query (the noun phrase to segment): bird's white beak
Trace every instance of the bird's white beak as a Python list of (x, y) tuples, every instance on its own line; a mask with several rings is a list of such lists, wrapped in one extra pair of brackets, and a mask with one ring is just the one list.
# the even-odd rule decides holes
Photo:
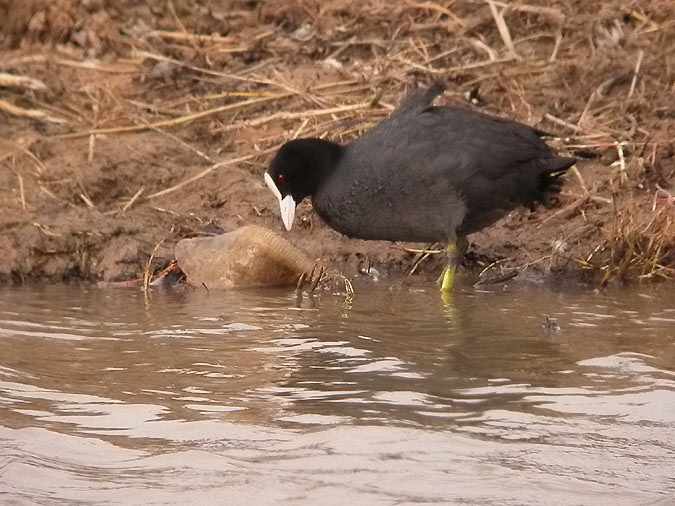
[(291, 230), (294, 221), (294, 217), (296, 206), (296, 204), (294, 200), (291, 195), (288, 195), (280, 201), (280, 209), (282, 220), (287, 231)]
[(265, 183), (278, 200), (279, 201), (281, 217), (287, 231), (291, 230), (293, 224), (296, 206), (296, 203), (290, 194), (283, 198), (278, 188), (269, 174), (266, 172), (264, 176)]

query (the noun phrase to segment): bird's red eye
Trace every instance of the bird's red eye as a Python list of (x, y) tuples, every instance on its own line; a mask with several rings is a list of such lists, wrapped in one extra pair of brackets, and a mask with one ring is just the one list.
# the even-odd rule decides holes
[(283, 184), (285, 181), (285, 176), (283, 174), (279, 174), (277, 177), (277, 179), (278, 183)]

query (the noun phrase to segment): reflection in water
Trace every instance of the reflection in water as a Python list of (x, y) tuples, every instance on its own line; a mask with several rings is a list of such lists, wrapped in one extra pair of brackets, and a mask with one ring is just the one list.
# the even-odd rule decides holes
[[(136, 291), (65, 288), (1, 289), (0, 296), (0, 431), (2, 488), (9, 502), (210, 503), (228, 500), (228, 504), (405, 504), (410, 503), (541, 504), (543, 493), (550, 504), (669, 504), (675, 490), (675, 298), (667, 289), (599, 295), (525, 291), (460, 291), (444, 302), (433, 287), (394, 287), (358, 288), (352, 300), (324, 295), (298, 301), (292, 291), (156, 293), (146, 300)], [(546, 314), (560, 322), (561, 332), (552, 333), (542, 326)]]

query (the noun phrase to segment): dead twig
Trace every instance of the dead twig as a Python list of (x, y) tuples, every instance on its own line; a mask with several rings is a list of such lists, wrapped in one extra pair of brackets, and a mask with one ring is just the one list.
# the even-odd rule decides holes
[(364, 102), (362, 103), (338, 107), (323, 109), (308, 110), (299, 112), (278, 112), (265, 117), (254, 119), (232, 124), (219, 128), (218, 131), (225, 132), (239, 129), (245, 127), (256, 127), (266, 123), (278, 120), (287, 120), (302, 119), (327, 115), (331, 115), (339, 113), (350, 112), (371, 108), (371, 102)]
[(186, 142), (179, 138), (179, 137), (161, 129), (154, 127), (150, 128), (155, 131), (161, 135), (165, 136), (176, 142), (196, 154), (203, 159), (210, 163), (217, 163), (213, 159), (198, 149)]
[(631, 83), (630, 88), (628, 94), (628, 100), (633, 96), (637, 82), (644, 55), (644, 50), (640, 49), (638, 52), (638, 54), (635, 66)]
[(0, 99), (0, 111), (3, 111), (11, 115), (19, 117), (24, 117), (40, 121), (43, 121), (58, 124), (63, 124), (67, 123), (66, 120), (52, 116), (44, 111), (37, 109), (28, 109), (17, 106), (5, 100)]
[(512, 57), (520, 61), (520, 57), (516, 51), (508, 26), (505, 21), (504, 16), (504, 10), (499, 11), (495, 2), (491, 0), (486, 0), (488, 4), (498, 30), (504, 44), (509, 51)]
[(498, 284), (503, 283), (512, 279), (518, 276), (521, 271), (517, 269), (512, 269), (507, 271), (502, 271), (496, 275), (492, 276), (484, 276), (474, 283), (473, 287), (478, 287), (487, 285)]
[(466, 26), (466, 23), (458, 16), (449, 9), (430, 1), (422, 2), (415, 2), (411, 0), (405, 0), (405, 2), (409, 7), (420, 9), (433, 11), (438, 12), (447, 16), (454, 21), (454, 23), (463, 28)]
[(577, 168), (575, 164), (573, 167), (572, 165), (571, 171), (575, 176), (577, 179), (585, 195), (589, 195), (589, 191), (581, 174)]
[(290, 94), (281, 94), (270, 97), (266, 97), (253, 99), (226, 105), (191, 114), (188, 114), (174, 119), (140, 125), (99, 129), (60, 135), (49, 137), (52, 139), (70, 139), (84, 137), (92, 135), (102, 135), (138, 132), (146, 130), (179, 126), (212, 115), (228, 111), (236, 110), (250, 106), (277, 100), (291, 96)]
[[(193, 34), (186, 31), (184, 25), (181, 32), (161, 30), (153, 30), (147, 36), (161, 38), (167, 40), (182, 42), (186, 41), (203, 45), (207, 43), (218, 44), (229, 44), (238, 42), (236, 38), (227, 36), (222, 36), (214, 34), (204, 35), (206, 34)], [(273, 35), (276, 31), (270, 30), (257, 35), (250, 40), (256, 42)], [(248, 48), (244, 49), (241, 50), (249, 50)]]
[(29, 77), (16, 75), (0, 72), (0, 87), (11, 87), (25, 89), (29, 89), (35, 91), (47, 91), (48, 89), (46, 85), (40, 80)]
[(617, 142), (616, 145), (617, 153), (619, 158), (618, 162), (620, 177), (620, 183), (621, 185), (625, 184), (628, 178), (626, 168), (626, 163), (623, 148), (624, 144), (621, 142)]
[(136, 51), (134, 55), (141, 58), (150, 59), (170, 63), (180, 67), (189, 69), (203, 74), (232, 80), (241, 82), (245, 82), (261, 84), (278, 87), (277, 83), (269, 80), (252, 78), (230, 73), (220, 72), (188, 64), (179, 60), (156, 54), (145, 51)]
[(159, 191), (147, 196), (146, 199), (149, 200), (154, 199), (169, 194), (193, 182), (202, 178), (217, 169), (227, 166), (236, 164), (253, 158), (260, 155), (258, 153), (245, 156), (216, 163), (198, 174), (183, 181), (169, 188)]
[[(472, 46), (486, 53), (490, 61), (497, 61), (497, 53), (488, 45), (484, 42), (477, 38), (471, 37), (467, 38), (467, 40)], [(425, 62), (430, 64), (430, 61)]]
[[(143, 291), (147, 296), (148, 292), (152, 276), (151, 267), (153, 261), (157, 253), (157, 252), (168, 236), (158, 241), (154, 247), (144, 269), (143, 284)], [(168, 235), (171, 235), (174, 231), (173, 225)]]
[(586, 131), (578, 126), (561, 119), (549, 113), (545, 113), (544, 118), (560, 126), (562, 126), (576, 132), (583, 133)]
[(23, 178), (21, 174), (17, 172), (17, 176), (19, 184), (20, 197), (23, 211), (27, 209), (26, 199), (25, 196), (24, 183)]
[(58, 65), (81, 69), (112, 73), (135, 73), (139, 71), (139, 62), (132, 62), (120, 59), (117, 63), (108, 64), (95, 60), (80, 61), (63, 58), (48, 54), (37, 54), (18, 57), (0, 62), (0, 68), (8, 69), (29, 64), (41, 64), (49, 62)]
[(58, 202), (73, 208), (77, 208), (77, 206), (71, 202), (67, 200), (62, 199), (57, 196), (47, 188), (43, 185), (39, 185), (40, 191), (49, 197)]
[(438, 69), (427, 67), (415, 63), (398, 56), (391, 59), (426, 72), (437, 75), (444, 75), (456, 73), (462, 73), (492, 65), (494, 65), (511, 62), (515, 59), (511, 56), (494, 60), (489, 59), (485, 61), (481, 61), (459, 66)]
[(556, 33), (554, 47), (548, 61), (552, 63), (556, 61), (559, 50), (563, 39), (562, 31), (560, 28)]
[(78, 194), (80, 195), (79, 196), (82, 201), (91, 209), (95, 209), (96, 207), (89, 197), (83, 192)]
[(433, 255), (443, 253), (446, 251), (443, 249), (429, 249), (435, 244), (430, 244), (429, 247), (423, 249), (407, 248), (406, 247), (402, 248), (405, 251), (413, 253), (417, 253), (412, 262), (412, 265), (408, 272), (408, 277), (414, 274), (422, 263), (428, 258)]
[(547, 17), (556, 23), (560, 25), (565, 21), (565, 15), (557, 8), (532, 5), (516, 3), (504, 3), (495, 0), (494, 3), (499, 6), (505, 9), (505, 13), (511, 10), (535, 14)]
[(325, 274), (325, 268), (322, 266), (320, 266), (319, 272), (314, 281), (310, 289), (310, 293), (314, 292)]
[(146, 187), (142, 186), (141, 187), (124, 206), (120, 211), (120, 214), (124, 214), (140, 197), (144, 191)]
[(299, 277), (296, 286), (296, 291), (300, 291), (301, 290), (305, 280), (306, 273), (304, 272), (302, 272)]
[(537, 226), (537, 228), (541, 228), (545, 224), (554, 219), (560, 218), (562, 219), (567, 218), (573, 215), (578, 211), (585, 205), (587, 204), (590, 199), (590, 195), (586, 194), (581, 197), (571, 204), (561, 209), (549, 216), (541, 220)]

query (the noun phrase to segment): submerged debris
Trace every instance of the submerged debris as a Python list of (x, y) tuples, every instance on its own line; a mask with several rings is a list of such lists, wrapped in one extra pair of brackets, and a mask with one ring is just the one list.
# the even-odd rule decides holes
[(561, 328), (559, 323), (557, 319), (552, 317), (549, 315), (544, 315), (544, 320), (542, 326), (547, 334), (556, 334), (560, 332)]

